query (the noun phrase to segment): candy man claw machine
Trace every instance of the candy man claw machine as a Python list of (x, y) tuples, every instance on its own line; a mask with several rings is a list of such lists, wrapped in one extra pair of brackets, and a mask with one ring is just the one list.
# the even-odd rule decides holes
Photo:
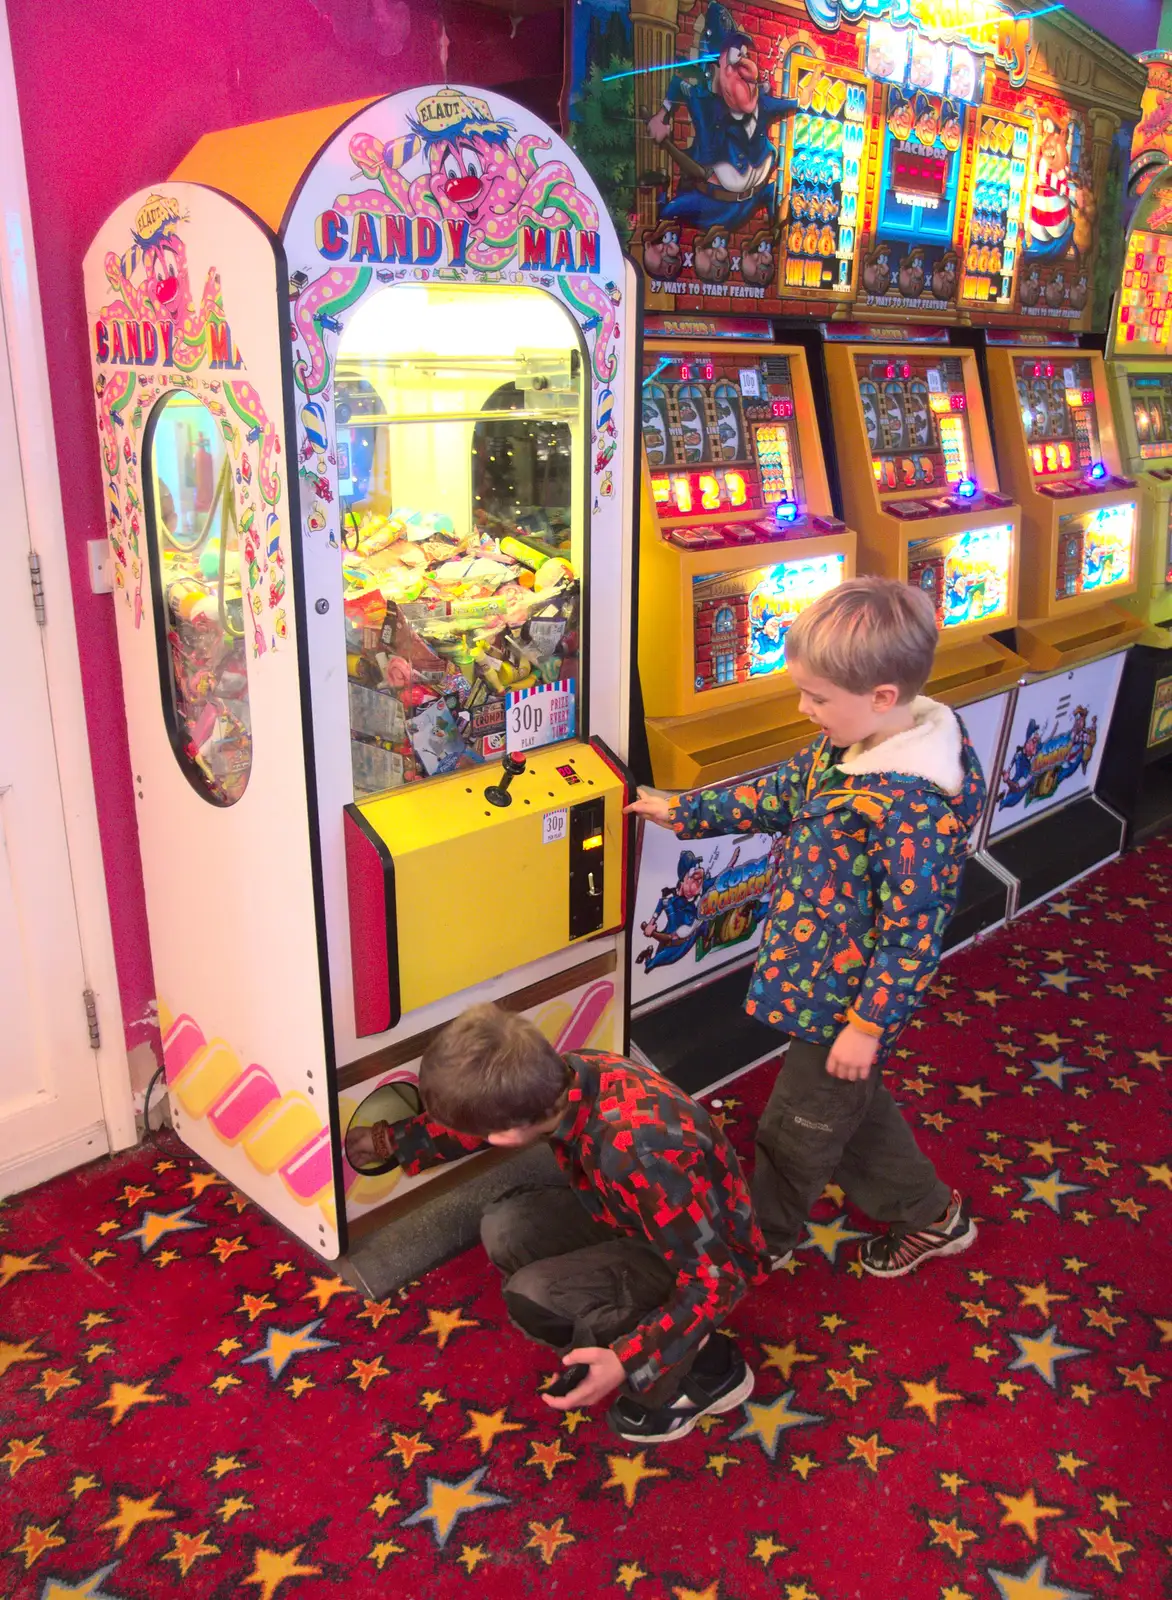
[(444, 85), (206, 136), (169, 180), (125, 202), (86, 256), (87, 303), (129, 734), (168, 1085), (177, 1132), (204, 1158), (327, 1259), (396, 1212), (412, 1182), (373, 1159), (369, 1125), (413, 1111), (417, 1060), (431, 1032), (476, 999), (526, 1011), (561, 1049), (623, 1045), (626, 751), (631, 635), (630, 271), (591, 181), (559, 138), (520, 107), (493, 95)]

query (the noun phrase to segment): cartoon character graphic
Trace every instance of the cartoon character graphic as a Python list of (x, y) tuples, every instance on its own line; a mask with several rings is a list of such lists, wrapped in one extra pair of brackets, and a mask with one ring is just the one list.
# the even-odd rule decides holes
[(1087, 774), (1098, 741), (1098, 715), (1089, 718), (1087, 706), (1076, 706), (1071, 713), (1072, 720), (1070, 728), (1061, 729), (1061, 713), (1056, 717), (1052, 731), (1047, 736), (1035, 719), (1030, 719), (1025, 738), (1001, 776), (1005, 788), (998, 802), (998, 810), (1006, 810), (1021, 804), (1025, 807), (1054, 796), (1062, 785), (1078, 774)]
[(1071, 244), (1081, 241), (1080, 250), (1090, 249), (1095, 204), (1089, 183), (1082, 174), (1072, 175), (1070, 148), (1072, 134), (1069, 126), (1061, 126), (1053, 114), (1043, 114), (1034, 178), (1034, 188), (1027, 224), (1026, 254), (1036, 257), (1055, 258), (1066, 254)]
[(764, 227), (755, 232), (743, 245), (741, 251), (741, 277), (747, 283), (766, 287), (773, 281), (775, 270), (774, 240), (771, 228)]
[[(647, 122), (648, 132), (680, 170), (682, 182), (678, 193), (660, 209), (661, 219), (676, 219), (706, 230), (718, 224), (730, 229), (741, 226), (758, 210), (776, 211), (777, 156), (773, 131), (777, 118), (797, 108), (796, 100), (778, 97), (762, 89), (760, 70), (751, 52), (753, 39), (735, 24), (729, 9), (715, 0), (707, 8), (697, 67), (671, 77), (661, 109)], [(678, 106), (687, 109), (694, 136), (686, 152), (672, 142), (674, 112)]]
[(888, 247), (884, 244), (878, 244), (865, 254), (862, 274), (864, 287), (869, 294), (878, 298), (886, 295), (890, 287), (892, 276)]
[(664, 221), (645, 239), (643, 257), (644, 268), (649, 275), (660, 280), (671, 280), (677, 277), (681, 271), (683, 259), (680, 243), (680, 228), (678, 222)]
[(900, 292), (906, 299), (918, 299), (922, 293), (926, 279), (925, 266), (925, 249), (916, 245), (900, 263), (898, 281)]
[[(713, 855), (710, 873), (701, 856), (686, 848), (679, 855), (676, 886), (665, 887), (650, 917), (641, 924), (641, 930), (653, 943), (637, 956), (636, 962), (649, 973), (659, 967), (678, 963), (691, 950), (704, 931), (705, 924), (698, 914), (702, 895), (716, 882), (717, 855)], [(735, 868), (740, 852), (738, 845), (733, 851), (725, 874)]]
[(1019, 289), (1019, 300), (1023, 307), (1031, 308), (1037, 305), (1041, 294), (1041, 286), (1039, 270), (1036, 266), (1031, 266), (1028, 271), (1026, 276)]
[(1065, 275), (1062, 269), (1057, 268), (1053, 277), (1046, 285), (1044, 291), (1044, 297), (1048, 308), (1057, 310), (1062, 306), (1065, 296)]
[(716, 225), (695, 239), (693, 250), (693, 262), (697, 277), (706, 282), (722, 283), (728, 279), (731, 269), (731, 261), (727, 227)]
[(958, 271), (958, 259), (955, 251), (949, 250), (942, 255), (933, 267), (931, 281), (931, 293), (937, 299), (943, 301), (951, 301), (956, 291)]

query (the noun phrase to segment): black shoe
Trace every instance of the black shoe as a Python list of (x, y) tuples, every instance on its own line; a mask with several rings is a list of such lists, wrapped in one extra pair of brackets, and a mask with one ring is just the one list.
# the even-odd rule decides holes
[(860, 1262), (869, 1274), (889, 1278), (896, 1278), (910, 1273), (931, 1256), (947, 1256), (965, 1251), (977, 1237), (977, 1228), (958, 1192), (954, 1191), (948, 1213), (941, 1224), (912, 1232), (891, 1230), (867, 1239), (860, 1248)]
[(621, 1396), (607, 1412), (607, 1421), (612, 1430), (629, 1442), (646, 1444), (667, 1442), (682, 1438), (691, 1432), (704, 1415), (725, 1413), (742, 1404), (753, 1393), (754, 1377), (737, 1346), (721, 1338), (720, 1343), (729, 1345), (730, 1354), (724, 1374), (716, 1377), (698, 1370), (699, 1360), (693, 1367), (674, 1402), (658, 1407), (645, 1407), (627, 1396)]

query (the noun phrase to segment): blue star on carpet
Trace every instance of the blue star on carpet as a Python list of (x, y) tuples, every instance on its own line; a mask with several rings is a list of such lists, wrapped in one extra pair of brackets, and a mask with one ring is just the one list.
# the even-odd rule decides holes
[(337, 1342), (312, 1337), (325, 1318), (318, 1318), (295, 1330), (267, 1329), (267, 1341), (265, 1347), (242, 1359), (241, 1364), (250, 1364), (264, 1361), (268, 1363), (271, 1378), (275, 1381), (294, 1356), (336, 1347)]
[(145, 1256), (163, 1238), (178, 1232), (205, 1228), (205, 1224), (189, 1220), (189, 1214), (195, 1207), (190, 1205), (179, 1210), (168, 1213), (144, 1212), (139, 1227), (119, 1235), (122, 1240), (138, 1239), (142, 1252)]
[(402, 1526), (410, 1526), (430, 1520), (437, 1546), (442, 1549), (460, 1517), (474, 1511), (510, 1503), (506, 1497), (479, 1492), (477, 1487), (489, 1468), (482, 1467), (457, 1483), (429, 1477), (427, 1481), (427, 1500), (421, 1508), (403, 1520)]
[(1086, 1073), (1087, 1068), (1072, 1066), (1066, 1063), (1063, 1056), (1059, 1055), (1056, 1059), (1049, 1061), (1030, 1061), (1034, 1071), (1032, 1081), (1042, 1080), (1054, 1084), (1058, 1089), (1063, 1090), (1066, 1076)]
[(790, 1403), (797, 1391), (791, 1389), (769, 1404), (747, 1402), (745, 1408), (750, 1419), (729, 1439), (756, 1438), (770, 1460), (775, 1459), (780, 1436), (792, 1428), (819, 1422), (825, 1419), (821, 1415), (790, 1411)]
[(986, 1574), (995, 1585), (1002, 1600), (1093, 1600), (1086, 1591), (1076, 1591), (1051, 1584), (1047, 1580), (1049, 1557), (1040, 1557), (1029, 1570), (1019, 1576), (992, 1568), (986, 1568)]
[(829, 1223), (811, 1221), (806, 1223), (808, 1238), (796, 1247), (800, 1250), (819, 1249), (833, 1265), (836, 1261), (837, 1251), (840, 1246), (850, 1241), (869, 1237), (866, 1233), (851, 1230), (846, 1225), (846, 1213), (834, 1217)]
[(1055, 1367), (1057, 1362), (1089, 1353), (1086, 1348), (1062, 1345), (1056, 1341), (1056, 1324), (1052, 1324), (1039, 1336), (1010, 1334), (1019, 1351), (1019, 1356), (1010, 1365), (1011, 1370), (1031, 1369), (1037, 1372), (1052, 1389), (1056, 1387)]
[(1025, 1188), (1023, 1199), (1029, 1202), (1043, 1202), (1057, 1214), (1061, 1214), (1061, 1198), (1067, 1194), (1085, 1191), (1086, 1186), (1066, 1183), (1057, 1169), (1042, 1178), (1024, 1177), (1021, 1180)]
[(116, 1596), (100, 1588), (101, 1583), (120, 1563), (114, 1562), (94, 1572), (87, 1578), (76, 1583), (47, 1576), (38, 1600), (120, 1600)]
[(1085, 982), (1084, 978), (1072, 974), (1064, 967), (1057, 972), (1040, 974), (1040, 982), (1065, 995), (1069, 993), (1072, 985)]

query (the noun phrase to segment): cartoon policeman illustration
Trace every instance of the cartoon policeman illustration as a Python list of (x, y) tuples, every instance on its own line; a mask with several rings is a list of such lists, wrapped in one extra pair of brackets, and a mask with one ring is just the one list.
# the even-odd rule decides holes
[[(660, 208), (660, 216), (709, 229), (715, 225), (736, 229), (759, 209), (776, 210), (777, 159), (772, 130), (777, 118), (797, 108), (797, 100), (777, 97), (762, 90), (759, 69), (750, 52), (753, 40), (736, 25), (727, 7), (715, 0), (708, 6), (700, 47), (700, 62), (706, 69), (703, 77), (677, 74), (670, 79), (662, 107), (647, 121), (648, 132), (680, 169), (683, 182), (676, 196)], [(686, 153), (671, 142), (673, 111), (681, 105), (688, 110), (694, 137)]]
[[(678, 962), (691, 950), (704, 930), (705, 922), (699, 916), (699, 907), (703, 894), (717, 881), (716, 858), (712, 862), (713, 872), (708, 871), (701, 856), (690, 850), (682, 850), (677, 862), (677, 885), (665, 887), (650, 917), (641, 924), (641, 932), (654, 942), (637, 956), (636, 964), (643, 965), (648, 973), (658, 967)], [(731, 872), (739, 857), (740, 849), (737, 845), (724, 872)]]

